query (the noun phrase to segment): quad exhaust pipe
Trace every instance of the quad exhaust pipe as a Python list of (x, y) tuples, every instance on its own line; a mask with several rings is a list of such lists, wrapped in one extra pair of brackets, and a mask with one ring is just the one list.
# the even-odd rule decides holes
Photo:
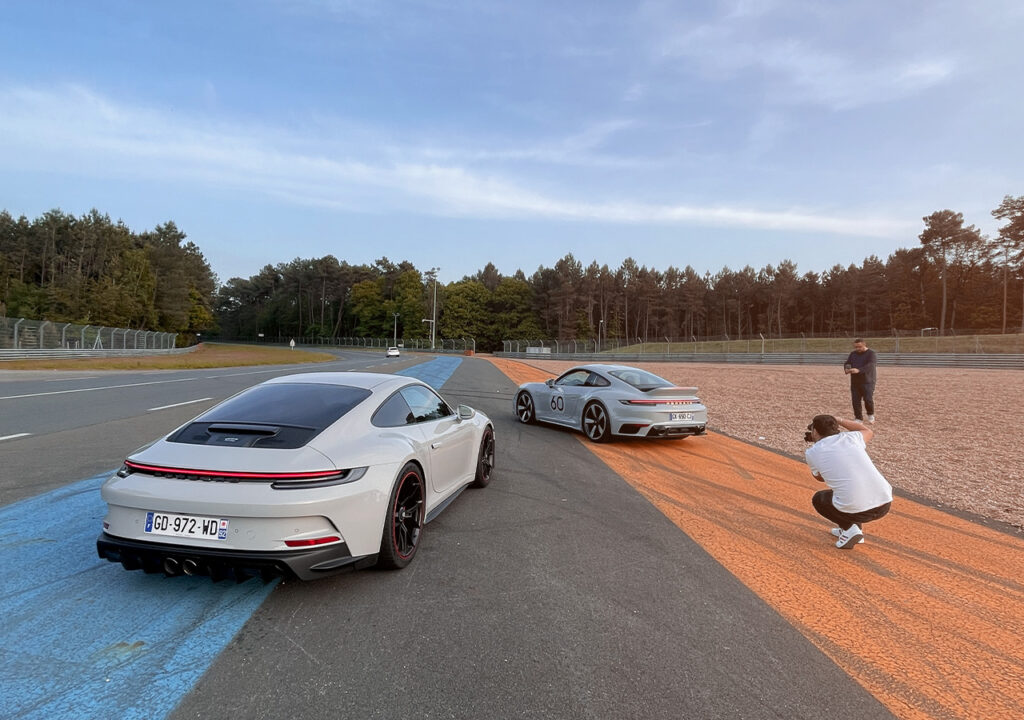
[(181, 565), (182, 570), (186, 575), (191, 576), (199, 574), (199, 563), (195, 560), (190, 558), (184, 560)]
[(162, 567), (164, 572), (168, 576), (176, 576), (182, 573), (181, 565), (177, 559), (172, 557), (168, 557), (164, 559)]

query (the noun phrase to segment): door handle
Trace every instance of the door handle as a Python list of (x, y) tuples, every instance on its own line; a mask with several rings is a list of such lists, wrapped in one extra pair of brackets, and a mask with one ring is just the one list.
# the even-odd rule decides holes
[(432, 449), (436, 449), (442, 446), (443, 443), (439, 441), (440, 442), (436, 442), (430, 444)]

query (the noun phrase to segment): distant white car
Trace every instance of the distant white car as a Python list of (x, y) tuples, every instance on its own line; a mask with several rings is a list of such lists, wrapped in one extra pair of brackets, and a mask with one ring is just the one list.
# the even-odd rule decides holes
[(399, 357), (400, 353), (399, 348), (395, 347), (389, 347), (386, 352), (386, 357)]
[(490, 482), (495, 456), (494, 430), (489, 418), (467, 406), (451, 406), (426, 384), (410, 377), (353, 372), (299, 374), (275, 378), (235, 395), (161, 439), (129, 455), (120, 471), (105, 482), (100, 493), (108, 508), (97, 546), (99, 556), (133, 569), (176, 575), (207, 575), (214, 579), (285, 576), (307, 580), (374, 563), (393, 570), (412, 562), (426, 525), (467, 486), (484, 487)]

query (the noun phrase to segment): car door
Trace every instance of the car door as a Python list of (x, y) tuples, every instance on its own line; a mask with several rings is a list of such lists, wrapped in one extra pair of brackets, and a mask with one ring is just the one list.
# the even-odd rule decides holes
[(411, 385), (402, 389), (400, 393), (410, 407), (416, 423), (422, 431), (428, 447), (428, 471), (429, 485), (434, 492), (443, 495), (465, 482), (475, 470), (477, 455), (475, 444), (474, 425), (460, 420), (457, 415), (442, 398), (425, 386)]
[(546, 407), (550, 413), (553, 421), (568, 425), (579, 426), (579, 412), (582, 398), (590, 389), (585, 385), (591, 373), (583, 369), (573, 369), (559, 377), (550, 388), (551, 392)]
[(530, 390), (534, 403), (534, 410), (538, 420), (545, 421), (558, 421), (550, 406), (553, 391), (554, 379), (550, 379), (542, 384), (532, 384)]

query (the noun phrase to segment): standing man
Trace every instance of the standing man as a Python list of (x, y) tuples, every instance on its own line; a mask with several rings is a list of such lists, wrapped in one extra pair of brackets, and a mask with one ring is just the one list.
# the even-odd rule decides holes
[(863, 421), (862, 408), (862, 401), (867, 414), (867, 422), (872, 425), (875, 421), (873, 394), (876, 378), (876, 371), (877, 357), (875, 351), (869, 349), (863, 339), (857, 338), (854, 342), (854, 349), (849, 355), (844, 365), (844, 370), (850, 377), (852, 403), (854, 416), (857, 421)]
[[(836, 548), (851, 549), (865, 538), (860, 525), (881, 518), (889, 512), (893, 498), (891, 485), (876, 468), (866, 452), (866, 444), (873, 436), (873, 431), (858, 421), (842, 420), (830, 415), (816, 415), (809, 426), (804, 439), (814, 443), (805, 453), (807, 464), (816, 479), (827, 484), (830, 489), (818, 491), (812, 498), (812, 504), (819, 514), (837, 524), (830, 532), (837, 537)], [(840, 428), (850, 431), (841, 433)]]

